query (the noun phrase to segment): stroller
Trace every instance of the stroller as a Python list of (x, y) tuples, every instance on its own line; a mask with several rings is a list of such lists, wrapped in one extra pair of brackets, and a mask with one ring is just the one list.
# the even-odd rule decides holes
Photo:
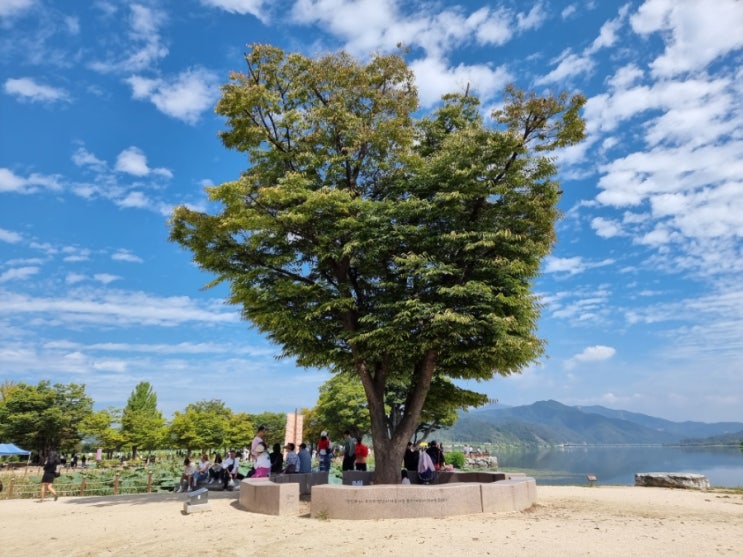
[(418, 478), (421, 484), (431, 484), (435, 478), (435, 468), (432, 460), (426, 451), (422, 450), (419, 452), (418, 473)]

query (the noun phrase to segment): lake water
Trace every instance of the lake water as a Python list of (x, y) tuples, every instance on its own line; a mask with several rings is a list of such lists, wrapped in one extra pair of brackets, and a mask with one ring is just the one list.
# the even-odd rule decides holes
[(508, 450), (495, 449), (491, 452), (498, 457), (499, 469), (522, 470), (537, 478), (538, 485), (578, 485), (587, 483), (586, 475), (591, 474), (597, 476), (597, 484), (610, 485), (634, 485), (634, 474), (653, 472), (680, 472), (704, 474), (714, 487), (743, 487), (743, 452), (738, 448), (714, 448), (647, 446), (570, 446), (566, 447)]

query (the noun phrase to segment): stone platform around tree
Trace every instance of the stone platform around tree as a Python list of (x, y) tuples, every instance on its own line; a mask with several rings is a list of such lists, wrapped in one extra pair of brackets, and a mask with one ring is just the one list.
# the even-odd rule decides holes
[(522, 476), (499, 481), (484, 483), (468, 482), (425, 485), (392, 485), (388, 484), (370, 485), (320, 485), (312, 488), (311, 513), (312, 518), (361, 520), (384, 518), (443, 517), (466, 514), (521, 511), (531, 507), (537, 501), (536, 481), (530, 477)]

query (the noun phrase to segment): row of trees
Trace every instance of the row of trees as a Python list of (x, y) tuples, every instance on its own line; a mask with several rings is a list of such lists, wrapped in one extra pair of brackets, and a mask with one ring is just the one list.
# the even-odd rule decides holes
[(217, 450), (249, 444), (254, 434), (256, 422), (267, 423), (272, 430), (283, 432), (286, 415), (267, 412), (260, 414), (235, 413), (219, 400), (200, 401), (190, 404), (182, 411), (176, 411), (169, 423), (157, 406), (157, 396), (148, 382), (140, 382), (132, 392), (124, 409), (110, 408), (93, 411), (94, 400), (87, 395), (83, 384), (52, 384), (48, 381), (42, 381), (37, 385), (7, 382), (0, 386), (0, 440), (13, 443), (44, 456), (51, 448), (66, 452), (80, 451), (84, 440), (109, 453), (124, 451), (136, 458), (138, 452), (166, 448), (184, 449), (188, 451)]
[[(6, 382), (0, 388), (0, 439), (14, 443), (43, 455), (51, 449), (69, 452), (79, 451), (84, 440), (108, 453), (124, 451), (136, 458), (138, 453), (167, 448), (210, 452), (249, 445), (259, 423), (268, 426), (268, 442), (283, 442), (287, 414), (264, 411), (256, 414), (234, 412), (220, 400), (207, 400), (191, 403), (167, 421), (158, 407), (156, 394), (149, 382), (140, 382), (133, 390), (124, 408), (108, 408), (94, 412), (92, 398), (85, 393), (85, 386), (80, 384), (53, 384), (43, 381), (36, 385)], [(320, 388), (318, 401), (315, 407), (300, 410), (304, 417), (304, 439), (310, 441), (317, 439), (322, 430), (328, 431), (332, 439), (339, 440), (346, 429), (355, 436), (368, 434), (372, 425), (362, 384), (351, 375), (335, 375)], [(458, 408), (485, 403), (482, 395), (455, 398), (446, 385), (437, 385), (433, 391), (438, 395), (429, 397), (416, 432), (416, 439), (425, 439), (431, 432), (455, 424)], [(404, 401), (404, 384), (389, 391), (386, 402), (388, 419), (391, 425), (399, 418)]]

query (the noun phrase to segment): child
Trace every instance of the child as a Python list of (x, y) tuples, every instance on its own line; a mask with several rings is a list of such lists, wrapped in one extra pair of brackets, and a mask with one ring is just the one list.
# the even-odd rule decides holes
[(269, 477), (271, 468), (271, 464), (270, 457), (267, 452), (267, 447), (265, 443), (261, 441), (255, 450), (257, 457), (255, 464), (255, 472), (252, 477), (254, 478)]

